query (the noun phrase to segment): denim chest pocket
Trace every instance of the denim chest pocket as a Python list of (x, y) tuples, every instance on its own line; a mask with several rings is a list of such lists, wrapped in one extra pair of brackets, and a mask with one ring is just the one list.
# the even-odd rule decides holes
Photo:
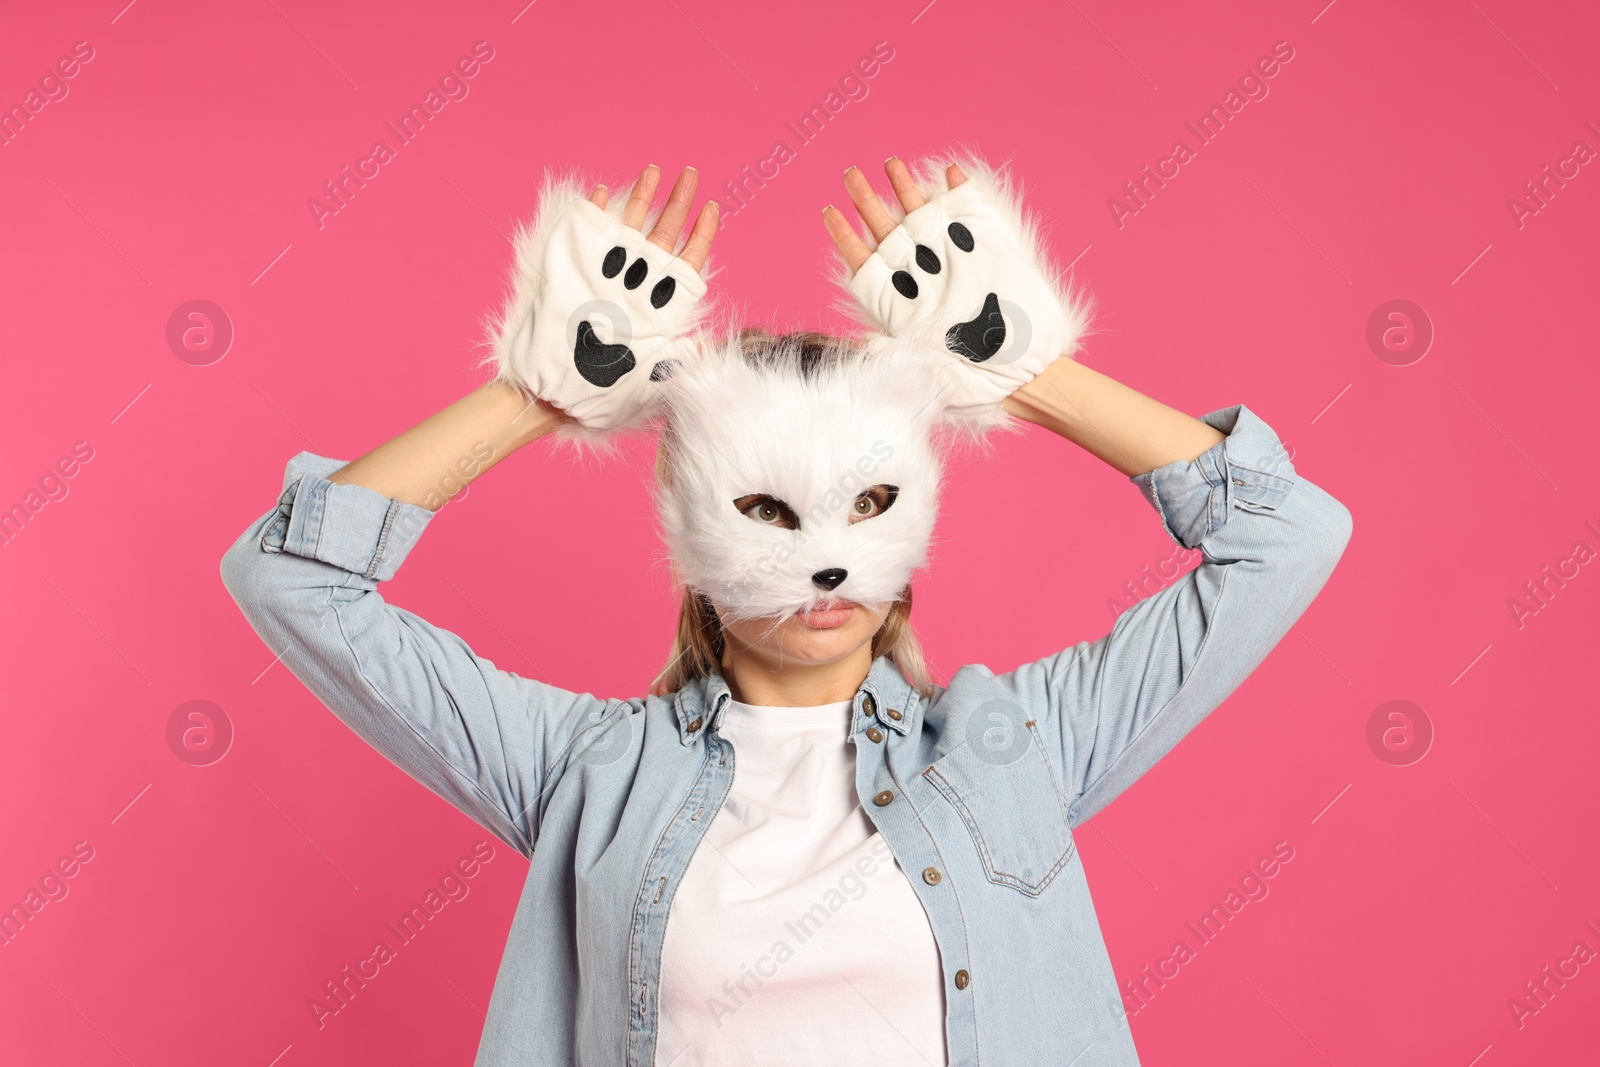
[(998, 725), (947, 753), (923, 771), (923, 775), (954, 808), (971, 836), (989, 880), (1034, 897), (1042, 893), (1072, 857), (1075, 849), (1064, 802), (1054, 774), (1046, 760), (1036, 725), (1032, 722)]

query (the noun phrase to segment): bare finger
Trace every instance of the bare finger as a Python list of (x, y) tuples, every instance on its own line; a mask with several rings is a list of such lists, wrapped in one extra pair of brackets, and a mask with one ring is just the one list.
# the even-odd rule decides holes
[(861, 217), (876, 240), (880, 242), (898, 225), (884, 207), (860, 169), (853, 166), (845, 171), (844, 180), (848, 191)]
[(599, 184), (595, 188), (589, 198), (590, 202), (603, 211), (607, 206), (609, 201), (609, 191), (607, 186), (603, 184)]
[(634, 186), (624, 211), (624, 225), (641, 230), (653, 202), (660, 178), (660, 168), (656, 165), (652, 164), (647, 166)]
[(703, 205), (680, 258), (682, 262), (698, 273), (705, 265), (720, 220), (720, 208), (716, 201), (712, 200)]
[(832, 205), (828, 205), (823, 212), (824, 224), (851, 271), (857, 271), (870, 258), (871, 252), (842, 212)]
[(946, 173), (948, 186), (953, 189), (964, 183), (968, 179), (958, 165), (952, 164), (947, 167)]
[(697, 186), (698, 172), (694, 167), (685, 167), (674, 184), (667, 203), (648, 239), (671, 254), (676, 249), (678, 238), (691, 207)]
[(885, 163), (885, 170), (904, 211), (908, 214), (926, 203), (912, 178), (908, 166), (897, 157), (891, 156)]

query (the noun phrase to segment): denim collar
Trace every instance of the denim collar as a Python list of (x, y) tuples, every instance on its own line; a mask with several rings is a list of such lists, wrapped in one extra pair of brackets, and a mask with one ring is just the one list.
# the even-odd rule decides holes
[[(889, 729), (904, 737), (912, 726), (918, 695), (914, 688), (886, 656), (875, 658), (865, 679), (854, 697), (851, 736), (871, 726)], [(682, 744), (686, 746), (693, 743), (706, 733), (719, 728), (728, 703), (733, 698), (727, 683), (719, 671), (693, 680), (674, 694), (673, 701)], [(892, 709), (899, 717), (889, 713)]]

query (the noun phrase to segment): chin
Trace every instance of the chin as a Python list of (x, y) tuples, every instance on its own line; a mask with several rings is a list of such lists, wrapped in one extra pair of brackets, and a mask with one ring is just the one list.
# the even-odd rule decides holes
[(846, 658), (864, 644), (869, 644), (876, 632), (876, 626), (859, 626), (852, 624), (828, 630), (814, 630), (800, 623), (785, 627), (783, 650), (789, 657), (815, 663), (833, 662)]
[(886, 614), (886, 608), (875, 609), (854, 603), (850, 618), (841, 625), (821, 627), (810, 626), (800, 614), (788, 614), (774, 627), (772, 619), (735, 623), (730, 632), (752, 651), (761, 651), (791, 662), (822, 664), (843, 660), (865, 645), (870, 645)]

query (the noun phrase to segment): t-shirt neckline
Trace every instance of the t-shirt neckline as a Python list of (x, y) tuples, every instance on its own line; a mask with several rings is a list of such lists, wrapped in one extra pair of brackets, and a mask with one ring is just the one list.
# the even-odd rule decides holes
[(741, 729), (758, 729), (780, 731), (798, 731), (822, 727), (837, 728), (842, 726), (847, 727), (854, 701), (850, 699), (819, 705), (793, 707), (753, 705), (730, 699), (724, 710), (723, 726), (731, 725)]

